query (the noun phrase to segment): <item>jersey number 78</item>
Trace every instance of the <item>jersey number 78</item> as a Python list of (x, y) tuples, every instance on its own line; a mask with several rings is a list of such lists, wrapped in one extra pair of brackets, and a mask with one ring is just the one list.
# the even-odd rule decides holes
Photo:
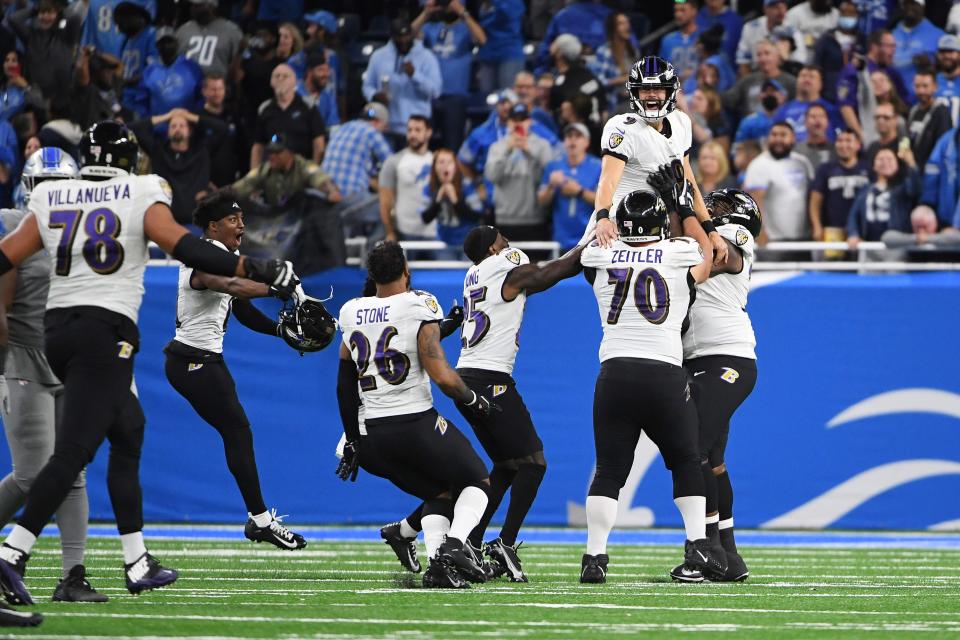
[(82, 247), (82, 256), (92, 271), (101, 275), (108, 275), (117, 271), (123, 263), (124, 249), (117, 239), (121, 231), (120, 219), (112, 210), (105, 208), (98, 208), (86, 214), (81, 210), (60, 210), (51, 212), (48, 226), (53, 229), (62, 229), (61, 238), (56, 250), (56, 260), (55, 273), (60, 276), (69, 276), (72, 266), (72, 251), (82, 220), (86, 238)]

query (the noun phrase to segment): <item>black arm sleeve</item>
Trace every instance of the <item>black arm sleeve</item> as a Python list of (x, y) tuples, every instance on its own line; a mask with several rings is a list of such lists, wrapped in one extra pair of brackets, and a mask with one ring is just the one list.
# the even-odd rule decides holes
[(148, 119), (137, 120), (129, 124), (129, 129), (137, 136), (137, 142), (148, 154), (153, 155), (156, 149), (156, 140), (154, 134), (152, 120)]
[(442, 204), (434, 199), (429, 206), (421, 213), (421, 217), (424, 223), (425, 224), (429, 224), (439, 216)]
[(172, 256), (189, 267), (214, 275), (229, 276), (235, 276), (240, 258), (232, 253), (218, 248), (187, 232), (177, 243), (172, 252)]
[(474, 222), (481, 219), (483, 213), (474, 210), (461, 198), (454, 207), (455, 210), (459, 218), (466, 221)]
[(340, 359), (337, 383), (337, 396), (341, 419), (348, 441), (360, 440), (358, 411), (360, 406), (360, 401), (358, 385), (358, 374), (355, 364), (350, 360)]
[(453, 318), (445, 318), (439, 322), (440, 330), (440, 338), (442, 340), (455, 332), (462, 324), (462, 319), (460, 320)]
[(277, 337), (277, 323), (264, 314), (254, 305), (249, 300), (234, 298), (232, 306), (233, 313), (239, 322), (249, 329), (256, 332)]

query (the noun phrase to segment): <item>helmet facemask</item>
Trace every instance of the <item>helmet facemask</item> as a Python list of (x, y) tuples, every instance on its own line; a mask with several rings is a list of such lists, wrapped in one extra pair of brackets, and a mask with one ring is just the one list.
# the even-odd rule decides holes
[[(635, 63), (631, 70), (626, 86), (631, 108), (643, 119), (650, 124), (655, 124), (661, 121), (676, 108), (677, 95), (680, 87), (678, 78), (672, 65), (664, 60), (653, 56), (648, 56)], [(653, 98), (646, 96), (642, 100), (640, 95), (651, 92), (649, 90), (660, 90), (664, 92), (661, 98)]]

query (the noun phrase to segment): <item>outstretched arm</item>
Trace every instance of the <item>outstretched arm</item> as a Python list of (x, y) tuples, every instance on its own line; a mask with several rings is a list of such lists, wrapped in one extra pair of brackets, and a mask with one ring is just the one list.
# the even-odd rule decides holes
[(503, 293), (504, 299), (514, 299), (521, 291), (525, 291), (529, 295), (541, 292), (551, 287), (561, 280), (571, 277), (580, 272), (581, 268), (580, 257), (585, 245), (578, 245), (559, 258), (541, 265), (531, 263), (513, 269), (508, 275), (503, 286)]
[(271, 294), (269, 288), (266, 284), (255, 282), (245, 278), (213, 275), (200, 271), (194, 271), (191, 277), (191, 286), (198, 289), (203, 288), (230, 295), (239, 299), (248, 299), (262, 297), (267, 297)]

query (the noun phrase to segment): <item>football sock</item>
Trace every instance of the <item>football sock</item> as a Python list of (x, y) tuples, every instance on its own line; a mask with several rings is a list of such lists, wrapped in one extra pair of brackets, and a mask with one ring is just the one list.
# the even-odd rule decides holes
[(692, 541), (701, 539), (706, 537), (705, 524), (705, 503), (706, 501), (704, 496), (684, 496), (673, 499), (676, 505), (681, 514), (684, 524), (687, 539)]
[(586, 553), (593, 556), (606, 553), (607, 540), (616, 520), (618, 508), (618, 501), (610, 497), (590, 495), (586, 500), (586, 515), (588, 532), (587, 547)]
[(488, 504), (487, 492), (475, 486), (468, 486), (462, 490), (454, 505), (454, 517), (448, 535), (462, 543), (475, 528), (483, 515)]
[(719, 518), (720, 517), (716, 514), (706, 516), (706, 534), (712, 545), (716, 546), (720, 544), (718, 524)]
[(6, 544), (26, 553), (30, 553), (36, 541), (37, 537), (32, 533), (20, 525), (15, 525), (5, 541)]
[(255, 514), (251, 514), (251, 518), (256, 526), (261, 528), (269, 526), (273, 519), (272, 515), (266, 510), (261, 513)]
[(123, 556), (125, 564), (131, 564), (138, 560), (141, 556), (147, 552), (144, 541), (142, 532), (136, 532), (127, 534), (120, 535)]
[[(414, 537), (416, 533), (422, 530), (421, 519), (423, 515), (425, 505), (422, 501), (401, 523), (401, 533), (407, 537)], [(404, 532), (403, 525), (404, 521), (414, 533), (409, 535)]]
[(720, 542), (725, 551), (730, 552), (737, 553), (737, 548), (734, 535), (733, 520), (732, 518), (727, 520), (722, 520), (718, 523)]
[(249, 427), (218, 430), (223, 440), (227, 465), (240, 491), (248, 512), (259, 514), (267, 510), (262, 494), (255, 458), (252, 433)]
[(469, 535), (470, 542), (476, 548), (480, 548), (483, 543), (483, 538), (491, 519), (498, 509), (507, 490), (510, 486), (518, 470), (501, 465), (494, 464), (489, 477), (490, 483), (487, 506), (479, 523)]
[(442, 544), (450, 528), (450, 521), (447, 517), (437, 514), (430, 514), (422, 517), (422, 522), (424, 538), (424, 542), (426, 547), (428, 558), (434, 558), (439, 548)]
[[(419, 532), (411, 526), (406, 518), (405, 518), (399, 522), (400, 531), (400, 535), (405, 538), (410, 539), (416, 538)], [(422, 526), (422, 520), (421, 522), (421, 528)]]
[(546, 470), (544, 465), (526, 463), (520, 465), (511, 485), (509, 502), (506, 517), (500, 535), (501, 541), (510, 546), (514, 545), (521, 526), (535, 499)]

